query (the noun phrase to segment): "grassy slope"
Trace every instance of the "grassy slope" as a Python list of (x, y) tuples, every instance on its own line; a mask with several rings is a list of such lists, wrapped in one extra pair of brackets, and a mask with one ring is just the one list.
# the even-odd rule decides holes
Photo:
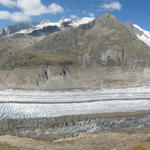
[(8, 57), (5, 62), (5, 65), (2, 67), (6, 67), (9, 66), (11, 68), (19, 67), (23, 67), (34, 66), (44, 64), (48, 65), (63, 64), (70, 65), (74, 64), (79, 65), (80, 63), (80, 62), (77, 58), (64, 54), (55, 54), (48, 52), (36, 52), (29, 51), (25, 52), (22, 52), (17, 55)]
[[(19, 150), (19, 148), (10, 146), (11, 145), (5, 144), (0, 144), (0, 150)], [(22, 150), (23, 150), (23, 149), (22, 148)], [(25, 149), (24, 148), (24, 150), (25, 150)], [(27, 149), (26, 148), (26, 150), (27, 150)]]
[(149, 150), (150, 148), (150, 143), (148, 144), (143, 144), (134, 146), (128, 149), (124, 149), (127, 150)]

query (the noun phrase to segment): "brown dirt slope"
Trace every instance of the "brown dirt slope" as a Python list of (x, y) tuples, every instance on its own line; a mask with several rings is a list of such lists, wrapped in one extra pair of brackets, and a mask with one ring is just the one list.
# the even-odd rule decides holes
[(37, 141), (32, 139), (15, 137), (8, 136), (4, 136), (0, 137), (0, 150), (149, 150), (150, 148), (150, 135), (146, 133), (139, 133), (133, 134), (118, 132), (119, 133), (113, 132), (109, 133), (105, 133), (88, 135), (81, 135), (79, 136), (74, 138), (62, 139), (51, 142)]

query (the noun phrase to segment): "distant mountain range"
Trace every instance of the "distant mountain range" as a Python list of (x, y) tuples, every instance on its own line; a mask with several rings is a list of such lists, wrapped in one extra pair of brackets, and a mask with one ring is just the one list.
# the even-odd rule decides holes
[(13, 25), (9, 25), (6, 29), (0, 28), (0, 36), (2, 36), (10, 34), (15, 33), (24, 29), (28, 29), (33, 27), (37, 25), (39, 23), (33, 22), (30, 22), (26, 23), (22, 23)]
[[(61, 19), (57, 22), (52, 22), (49, 20), (43, 19), (40, 23), (34, 22), (21, 23), (19, 24), (13, 25), (9, 25), (6, 29), (0, 28), (0, 37), (5, 36), (9, 34), (16, 34), (21, 33), (25, 34), (40, 35), (46, 35), (54, 32), (59, 31), (67, 27), (72, 27), (74, 28), (80, 26), (78, 25), (86, 24), (94, 20), (95, 18), (88, 17), (84, 17), (79, 19), (74, 20), (66, 18), (63, 18)], [(147, 31), (143, 29), (139, 26), (135, 24), (130, 23), (132, 22), (127, 22), (125, 25), (131, 33), (135, 34), (139, 39), (143, 41), (149, 46), (150, 46), (150, 31)]]
[(60, 19), (58, 22), (52, 22), (48, 20), (44, 19), (40, 22), (42, 23), (32, 22), (22, 23), (14, 25), (9, 25), (6, 29), (0, 28), (0, 34), (1, 38), (2, 36), (14, 33), (20, 33), (27, 34), (31, 33), (32, 35), (32, 33), (40, 31), (41, 32), (46, 30), (50, 30), (55, 28), (55, 29), (59, 30), (63, 29), (67, 27), (77, 27), (82, 24), (85, 24), (90, 22), (95, 19), (94, 18), (86, 17), (83, 18), (74, 20), (65, 18)]

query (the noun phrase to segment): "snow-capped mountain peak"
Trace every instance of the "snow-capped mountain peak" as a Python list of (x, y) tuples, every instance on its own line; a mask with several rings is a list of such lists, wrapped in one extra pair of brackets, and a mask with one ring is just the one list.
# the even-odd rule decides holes
[(77, 19), (72, 21), (72, 23), (70, 25), (74, 27), (77, 27), (82, 24), (86, 24), (94, 20), (96, 18), (86, 17), (82, 17), (84, 18)]
[(51, 23), (51, 21), (46, 19), (43, 19), (40, 23), (41, 25), (47, 23)]
[(129, 21), (127, 24), (126, 22), (126, 26), (129, 30), (131, 32), (137, 36), (138, 38), (144, 42), (150, 47), (150, 31), (147, 31), (143, 29), (139, 26), (135, 24), (131, 24)]
[(41, 23), (29, 29), (23, 30), (22, 30), (16, 33), (21, 33), (25, 34), (27, 33), (31, 33), (36, 30), (41, 30), (47, 27), (53, 26), (53, 27), (55, 26), (59, 28), (59, 29), (63, 29), (62, 28), (70, 26), (71, 27), (77, 27), (82, 24), (86, 24), (94, 20), (96, 18), (84, 17), (79, 19), (73, 20), (69, 18), (63, 18), (65, 17), (61, 18), (58, 22), (52, 22), (48, 20), (44, 19)]
[(73, 20), (69, 18), (63, 18), (65, 17), (61, 18), (58, 22), (61, 24), (65, 22), (71, 22)]
[(134, 27), (141, 31), (141, 34), (137, 34), (137, 37), (141, 40), (145, 42), (149, 47), (150, 45), (150, 32), (143, 29), (139, 26), (135, 24), (133, 24)]

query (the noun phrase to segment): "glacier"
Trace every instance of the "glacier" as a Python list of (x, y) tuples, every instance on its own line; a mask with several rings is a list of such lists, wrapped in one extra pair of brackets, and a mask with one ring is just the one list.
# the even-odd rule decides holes
[(59, 91), (31, 91), (15, 90), (9, 89), (0, 91), (0, 119), (13, 119), (36, 118), (42, 118), (40, 117), (49, 118), (70, 115), (93, 114), (121, 112), (133, 112), (137, 111), (150, 110), (150, 87), (132, 87), (130, 88), (116, 88), (110, 89), (112, 88), (94, 89), (96, 90), (84, 89), (67, 90)]

